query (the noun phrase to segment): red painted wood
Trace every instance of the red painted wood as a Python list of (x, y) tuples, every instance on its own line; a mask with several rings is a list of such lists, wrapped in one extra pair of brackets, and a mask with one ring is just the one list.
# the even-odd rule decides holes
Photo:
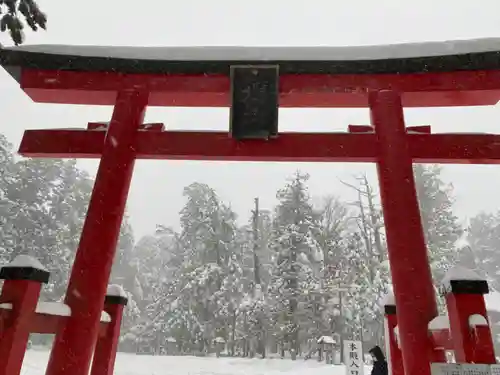
[(0, 299), (0, 303), (10, 303), (14, 306), (8, 314), (2, 313), (3, 319), (0, 343), (0, 375), (19, 375), (21, 371), (23, 361), (28, 343), (30, 331), (30, 320), (36, 308), (41, 288), (41, 283), (29, 280), (5, 280), (1, 292)]
[[(476, 105), (493, 105), (500, 100), (500, 71), (461, 71), (448, 73), (357, 75), (282, 75), (280, 79), (280, 107), (333, 108), (368, 107), (368, 93), (371, 90), (392, 89), (402, 93), (403, 106), (410, 107), (457, 106)], [(229, 77), (224, 75), (173, 75), (127, 74), (108, 72), (82, 72), (23, 69), (20, 81), (21, 87), (35, 102), (98, 105), (114, 105), (116, 92), (125, 88), (142, 89), (150, 91), (149, 106), (228, 107), (230, 104), (230, 86)]]
[[(55, 334), (58, 330), (58, 329), (62, 328), (68, 319), (68, 317), (64, 316), (51, 315), (35, 313), (30, 316), (28, 327), (29, 326), (29, 333), (50, 334)], [(11, 310), (0, 310), (0, 334), (3, 329), (3, 322), (8, 322), (12, 314)], [(106, 332), (107, 322), (101, 322), (100, 327), (100, 332)]]
[(487, 326), (480, 326), (476, 327), (472, 330), (472, 334), (474, 339), (473, 351), (474, 363), (491, 364), (496, 364), (495, 350), (492, 338), (491, 330), (489, 325)]
[(62, 330), (57, 333), (47, 368), (46, 375), (87, 375), (89, 370), (94, 348), (98, 337), (98, 330), (119, 233), (135, 162), (135, 142), (138, 129), (143, 120), (147, 102), (147, 93), (132, 91), (123, 91), (118, 94), (113, 114), (104, 143), (103, 152), (81, 237), (72, 270), (65, 301), (71, 307), (72, 315)]
[[(376, 162), (377, 143), (375, 134), (323, 133), (281, 133), (278, 138), (267, 141), (256, 140), (238, 141), (231, 139), (226, 132), (172, 132), (140, 131), (136, 134), (136, 155), (138, 159), (203, 160), (298, 162)], [(416, 163), (484, 164), (500, 164), (500, 135), (490, 134), (410, 134), (406, 136), (408, 142), (411, 156)], [(29, 157), (65, 158), (101, 158), (105, 136), (105, 131), (68, 130), (55, 129), (51, 130), (25, 130), (19, 151), (21, 155)]]
[(448, 329), (443, 329), (445, 330), (435, 330), (430, 332), (431, 336), (432, 346), (435, 348), (445, 350), (453, 350), (453, 344)]
[(398, 316), (399, 341), (402, 352), (405, 375), (431, 375), (430, 364), (432, 358), (427, 325), (437, 314), (437, 308), (415, 187), (411, 155), (408, 144), (400, 95), (394, 91), (387, 90), (370, 93), (370, 107), (371, 119), (378, 141), (378, 154), (377, 167), (387, 240), (389, 260)]
[(95, 348), (91, 371), (91, 375), (113, 375), (114, 368), (117, 350), (119, 342), (121, 323), (122, 323), (123, 311), (125, 306), (120, 304), (106, 304), (104, 309), (111, 317), (111, 321), (108, 325), (107, 329), (104, 334), (99, 337)]
[[(447, 309), (450, 321), (450, 328), (455, 354), (455, 358), (457, 362), (466, 363), (496, 363), (490, 329), (488, 325), (486, 335), (485, 332), (479, 332), (482, 336), (480, 342), (476, 341), (473, 330), (469, 328), (469, 318), (471, 315), (478, 314), (488, 319), (484, 297), (482, 294), (461, 294), (447, 293), (446, 298)], [(475, 362), (478, 358), (485, 362)]]
[(389, 373), (392, 375), (404, 375), (404, 371), (402, 359), (402, 353), (398, 345), (397, 339), (394, 330), (397, 325), (397, 314), (384, 314), (385, 323), (385, 333), (386, 351), (388, 363), (391, 371)]

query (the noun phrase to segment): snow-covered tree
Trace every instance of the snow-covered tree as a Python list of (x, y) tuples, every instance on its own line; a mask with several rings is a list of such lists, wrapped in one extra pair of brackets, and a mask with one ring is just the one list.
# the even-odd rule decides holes
[(347, 333), (351, 336), (375, 344), (380, 343), (383, 332), (383, 319), (379, 304), (380, 299), (387, 293), (390, 280), (385, 239), (383, 228), (383, 219), (378, 194), (368, 181), (366, 175), (358, 176), (356, 183), (350, 186), (356, 191), (358, 198), (352, 205), (352, 211), (351, 233), (344, 237), (347, 250), (343, 263), (342, 271), (346, 294), (344, 308)]
[(457, 217), (453, 212), (453, 205), (454, 201), (452, 195), (453, 189), (452, 185), (444, 182), (441, 176), (442, 168), (438, 165), (426, 165), (418, 164), (414, 166), (415, 178), (421, 213), (423, 227), (428, 249), (429, 256), (432, 272), (435, 280), (441, 280), (448, 269), (458, 262), (459, 254), (456, 245), (457, 240), (461, 237), (463, 230), (460, 225)]
[(242, 273), (240, 265), (241, 255), (236, 245), (236, 235), (235, 214), (220, 201), (213, 189), (204, 184), (194, 183), (183, 189), (187, 201), (181, 212), (181, 231), (176, 237), (175, 251), (171, 255), (170, 264), (175, 264), (171, 281), (162, 286), (165, 291), (157, 303), (166, 308), (164, 318), (158, 320), (164, 323), (166, 332), (187, 343), (191, 348), (202, 351), (208, 350), (216, 335), (227, 337), (230, 330), (230, 323), (235, 315), (242, 297), (240, 280)]
[(500, 211), (492, 213), (481, 212), (470, 220), (467, 236), (468, 245), (463, 248), (461, 255), (462, 261), (470, 268), (474, 268), (489, 280), (491, 284), (496, 290), (500, 290), (500, 254), (497, 252), (500, 247)]
[(306, 184), (309, 176), (298, 171), (277, 194), (279, 203), (275, 210), (274, 222), (270, 245), (270, 249), (275, 253), (275, 259), (272, 282), (270, 290), (274, 298), (274, 308), (275, 334), (288, 348), (294, 359), (300, 349), (301, 332), (310, 335), (316, 335), (322, 330), (321, 307), (322, 294), (321, 279), (323, 268), (323, 254), (317, 239), (319, 228), (319, 215), (314, 210), (311, 203)]

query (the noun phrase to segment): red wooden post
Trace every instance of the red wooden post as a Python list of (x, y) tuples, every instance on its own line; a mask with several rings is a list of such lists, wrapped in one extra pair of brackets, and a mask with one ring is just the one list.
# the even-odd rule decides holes
[[(456, 362), (465, 363), (475, 363), (492, 364), (496, 363), (493, 343), (490, 330), (487, 321), (487, 313), (484, 298), (484, 294), (489, 292), (487, 282), (471, 271), (460, 267), (454, 267), (447, 274), (443, 282), (443, 291), (445, 295), (450, 323), (450, 331), (453, 342)], [(482, 324), (478, 326), (474, 319), (473, 317), (481, 316), (486, 322), (486, 327)]]
[(431, 356), (431, 362), (436, 363), (445, 363), (447, 362), (445, 350), (450, 349), (450, 337), (449, 320), (447, 316), (438, 316), (431, 320), (428, 325), (429, 339), (429, 345)]
[(5, 305), (3, 308), (10, 308), (10, 312), (2, 323), (1, 328), (0, 351), (0, 375), (19, 375), (21, 371), (23, 361), (27, 347), (30, 332), (29, 325), (37, 306), (42, 284), (48, 282), (50, 274), (38, 261), (28, 256), (22, 255), (17, 257), (14, 261), (0, 270), (0, 279), (5, 280), (0, 297), (0, 303)]
[(430, 359), (429, 342), (427, 326), (431, 319), (437, 315), (436, 303), (416, 192), (411, 158), (409, 152), (400, 93), (393, 91), (383, 90), (368, 94), (372, 121), (377, 137), (379, 154), (377, 164), (378, 173), (387, 237), (389, 258), (398, 316), (400, 346), (402, 350), (403, 362), (406, 375), (430, 375)]
[(397, 313), (394, 297), (392, 293), (389, 293), (384, 300), (384, 306), (385, 340), (386, 351), (389, 373), (389, 375), (404, 375), (404, 371), (401, 351), (398, 345), (394, 330), (397, 325)]
[(98, 339), (94, 354), (91, 371), (91, 375), (113, 375), (115, 361), (119, 339), (123, 313), (125, 307), (128, 301), (125, 293), (121, 287), (116, 285), (110, 285), (105, 299), (104, 310), (110, 316), (111, 320), (107, 325), (104, 333)]
[(72, 310), (71, 318), (62, 330), (57, 333), (47, 368), (46, 375), (87, 375), (97, 338), (101, 315), (104, 305), (105, 295), (115, 253), (119, 233), (135, 162), (135, 144), (137, 129), (143, 121), (149, 93), (133, 91), (124, 91), (117, 94), (113, 115), (108, 129), (88, 211), (74, 263), (65, 300)]

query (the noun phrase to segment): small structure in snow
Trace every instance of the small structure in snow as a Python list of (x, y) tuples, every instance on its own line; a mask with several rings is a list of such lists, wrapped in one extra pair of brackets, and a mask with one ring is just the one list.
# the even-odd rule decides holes
[(170, 336), (166, 338), (166, 349), (167, 355), (174, 355), (178, 354), (178, 351), (177, 340), (173, 337)]
[(226, 341), (223, 337), (217, 336), (214, 340), (216, 355), (218, 357), (220, 357), (221, 352), (224, 351), (225, 347)]
[(120, 285), (114, 284), (108, 286), (107, 293), (105, 293), (109, 296), (114, 296), (123, 297), (127, 298), (128, 297), (126, 293), (123, 288)]
[(488, 326), (488, 322), (486, 318), (483, 316), (479, 314), (474, 314), (470, 316), (469, 316), (468, 320), (469, 326), (470, 328), (474, 328), (478, 326)]
[(336, 342), (334, 338), (331, 336), (322, 336), (318, 338), (317, 343), (319, 347), (318, 350), (318, 361), (322, 361), (323, 357), (323, 353), (324, 353), (325, 361), (327, 364), (333, 364), (334, 356), (334, 351)]
[(18, 255), (14, 260), (7, 265), (6, 266), (10, 268), (31, 268), (44, 271), (48, 270), (35, 258), (28, 255), (21, 254), (23, 255)]
[(428, 330), (432, 331), (450, 329), (450, 325), (449, 318), (448, 316), (437, 316), (429, 322), (428, 326)]

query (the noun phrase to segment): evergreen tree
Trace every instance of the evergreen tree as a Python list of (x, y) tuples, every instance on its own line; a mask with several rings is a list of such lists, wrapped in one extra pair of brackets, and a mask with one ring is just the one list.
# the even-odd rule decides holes
[(467, 236), (468, 245), (463, 248), (461, 254), (462, 262), (469, 268), (473, 268), (488, 279), (488, 280), (496, 290), (500, 290), (500, 255), (497, 253), (500, 246), (500, 211), (493, 213), (489, 213), (481, 212), (470, 220)]
[(283, 343), (287, 345), (294, 360), (300, 349), (301, 332), (317, 336), (323, 329), (321, 315), (321, 275), (323, 268), (323, 254), (317, 240), (319, 225), (318, 214), (314, 211), (310, 201), (306, 185), (309, 176), (298, 171), (284, 188), (279, 191), (277, 195), (279, 203), (276, 208), (270, 248), (276, 253), (271, 290), (275, 303), (274, 310), (277, 335)]
[(166, 331), (182, 340), (195, 350), (207, 351), (216, 336), (228, 337), (230, 318), (235, 315), (241, 298), (240, 280), (242, 272), (240, 265), (241, 255), (236, 246), (236, 237), (235, 214), (220, 201), (213, 189), (204, 184), (194, 183), (184, 189), (184, 196), (188, 199), (181, 213), (181, 231), (178, 236), (175, 250), (170, 261), (177, 267), (173, 271), (173, 281), (162, 286), (166, 291), (156, 304), (166, 307), (165, 317), (160, 320), (166, 324)]
[(414, 168), (415, 179), (421, 214), (423, 227), (426, 240), (432, 272), (435, 280), (440, 281), (448, 269), (459, 261), (459, 253), (456, 246), (457, 241), (462, 235), (463, 231), (453, 211), (452, 185), (444, 182), (441, 177), (442, 168), (438, 165), (428, 165), (416, 164)]
[(16, 165), (13, 157), (12, 146), (3, 135), (0, 135), (0, 234), (0, 262), (4, 264), (11, 260), (10, 255), (14, 246), (18, 241), (18, 237), (11, 220), (16, 214), (19, 206), (19, 202), (12, 198), (9, 193), (12, 189), (12, 187), (19, 177), (16, 172)]
[(37, 31), (39, 28), (46, 29), (47, 18), (46, 14), (41, 11), (35, 0), (6, 0), (1, 2), (0, 6), (0, 10), (3, 15), (0, 21), (0, 28), (2, 32), (8, 31), (12, 39), (16, 45), (22, 44), (24, 41), (24, 35), (23, 30), (26, 23), (33, 31)]

